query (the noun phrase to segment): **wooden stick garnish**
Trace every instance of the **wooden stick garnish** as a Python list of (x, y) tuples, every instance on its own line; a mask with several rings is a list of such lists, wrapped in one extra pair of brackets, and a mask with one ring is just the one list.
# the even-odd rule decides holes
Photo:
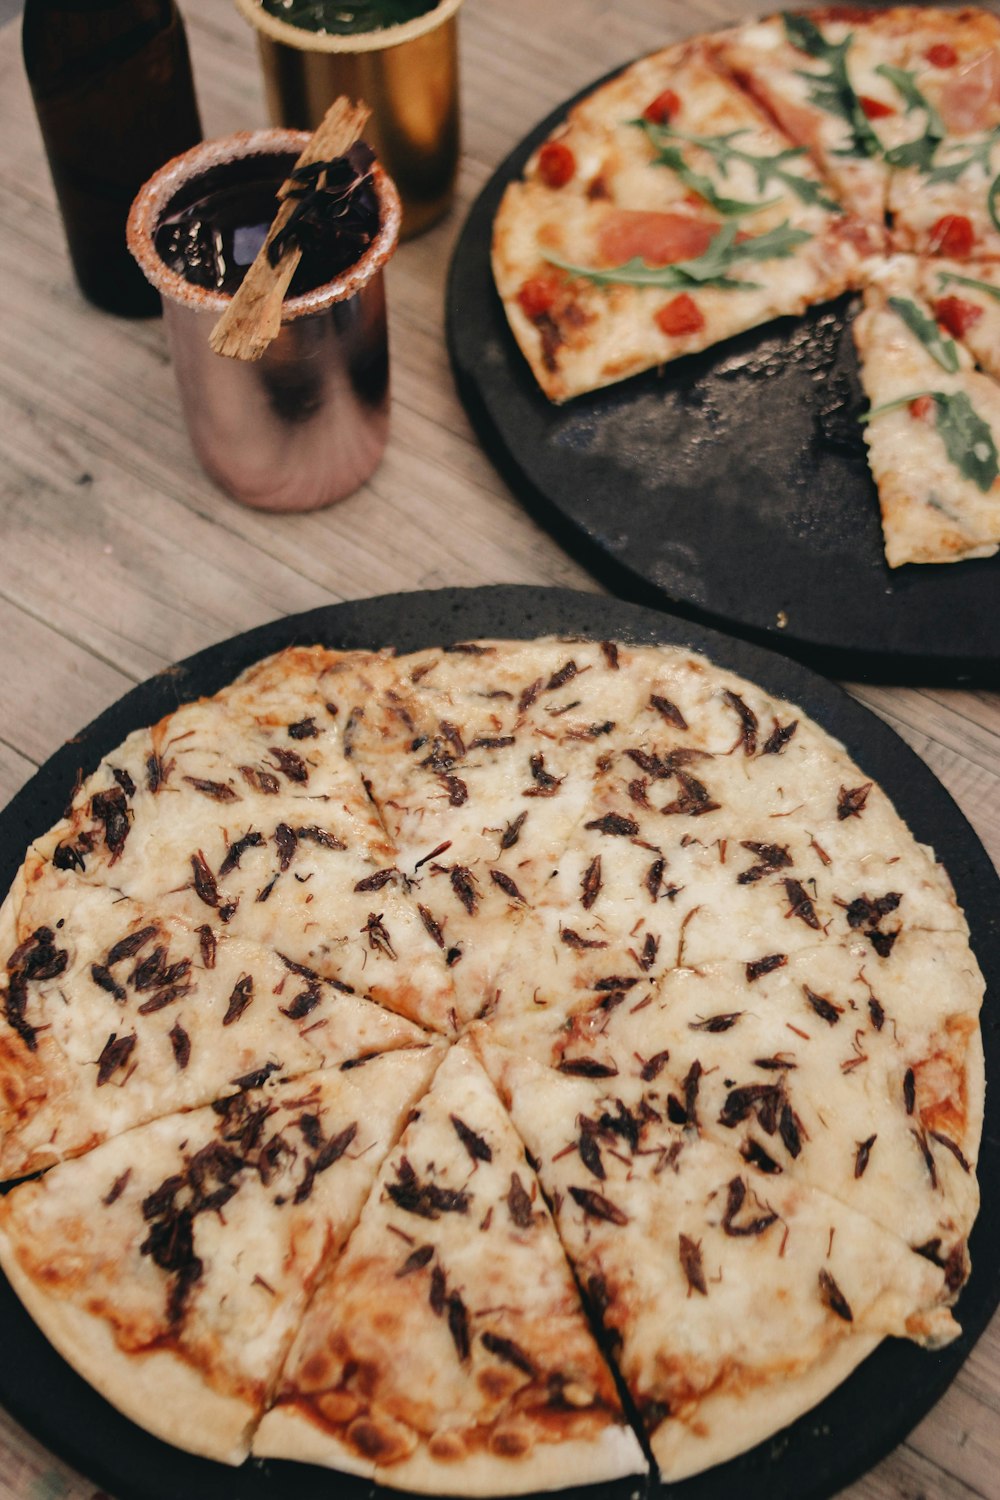
[[(291, 177), (282, 184), (277, 196), (283, 200), (264, 242), (238, 290), (213, 328), (208, 342), (215, 353), (249, 362), (259, 360), (280, 331), (283, 300), (302, 255), (301, 246), (289, 246), (276, 266), (271, 265), (267, 249), (294, 212), (296, 200), (288, 195), (298, 186)], [(332, 104), (296, 163), (296, 169), (343, 156), (360, 136), (371, 110), (364, 104), (352, 104), (343, 96)]]

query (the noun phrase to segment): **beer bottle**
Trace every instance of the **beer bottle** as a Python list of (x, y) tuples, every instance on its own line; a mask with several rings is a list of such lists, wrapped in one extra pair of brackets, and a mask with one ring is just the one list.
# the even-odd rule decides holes
[(76, 276), (85, 297), (105, 310), (127, 316), (149, 316), (159, 312), (159, 297), (139, 270), (126, 248), (125, 227), (130, 206), (139, 188), (164, 162), (201, 140), (201, 131), (184, 28), (175, 0), (26, 0), (22, 35), (24, 59)]

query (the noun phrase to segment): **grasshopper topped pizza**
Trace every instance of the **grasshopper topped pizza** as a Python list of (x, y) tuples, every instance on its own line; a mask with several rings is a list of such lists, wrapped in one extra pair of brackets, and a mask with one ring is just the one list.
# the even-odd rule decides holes
[(801, 710), (679, 648), (551, 638), (465, 642), (408, 656), (295, 647), (130, 737), (75, 789), (63, 820), (32, 844), (0, 914), (0, 1264), (52, 1344), (105, 1396), (156, 1436), (221, 1461), (294, 1456), (409, 1491), (506, 1495), (646, 1472), (648, 1450), (665, 1478), (681, 1478), (753, 1445), (816, 1404), (887, 1336), (938, 1348), (959, 1332), (952, 1309), (968, 1275), (984, 1092), (980, 975), (947, 873), (907, 830), (880, 787)]
[[(889, 566), (993, 555), (1000, 544), (1000, 427), (991, 388), (997, 372), (988, 314), (997, 297), (991, 267), (1000, 261), (1000, 20), (985, 10), (843, 6), (777, 16), (668, 47), (635, 63), (579, 101), (527, 162), (523, 178), (508, 185), (493, 226), (493, 271), (512, 332), (544, 393), (556, 403), (599, 389), (759, 325), (879, 282), (888, 256), (913, 256), (915, 280), (942, 279), (909, 327), (930, 353), (940, 326), (966, 346), (973, 388), (930, 385), (893, 393), (891, 407), (904, 415), (884, 429), (889, 455), (871, 459), (883, 511)], [(883, 384), (867, 378), (872, 347), (859, 331), (858, 348), (866, 392)], [(911, 439), (927, 452), (931, 470), (904, 462)], [(928, 506), (946, 519), (937, 531), (922, 522)], [(890, 405), (872, 395), (873, 419)]]

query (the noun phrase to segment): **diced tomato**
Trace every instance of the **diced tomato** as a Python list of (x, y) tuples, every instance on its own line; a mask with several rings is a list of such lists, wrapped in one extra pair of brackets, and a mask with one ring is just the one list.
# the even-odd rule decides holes
[(891, 106), (871, 96), (858, 95), (858, 101), (867, 118), (876, 119), (894, 115), (898, 112)]
[(655, 322), (662, 332), (670, 337), (699, 332), (704, 327), (705, 318), (690, 294), (680, 293), (655, 313)]
[(934, 314), (937, 321), (951, 334), (956, 338), (962, 338), (969, 328), (979, 321), (983, 314), (981, 308), (966, 300), (954, 295), (939, 298), (934, 304)]
[(667, 265), (703, 254), (718, 231), (718, 224), (692, 215), (668, 212), (627, 210), (621, 209), (610, 212), (601, 225), (598, 235), (598, 246), (601, 262), (607, 266), (618, 265), (638, 257), (651, 266)]
[(935, 407), (935, 402), (933, 397), (929, 395), (920, 395), (910, 402), (908, 408), (910, 414), (914, 419), (928, 421)]
[(679, 111), (681, 102), (679, 96), (671, 89), (667, 88), (654, 98), (647, 106), (643, 112), (643, 118), (651, 123), (658, 124), (665, 124)]
[(573, 178), (576, 168), (576, 161), (572, 151), (564, 142), (547, 142), (540, 150), (538, 162), (538, 170), (543, 183), (552, 188), (562, 188)]
[(947, 214), (938, 219), (931, 228), (929, 234), (928, 249), (930, 253), (957, 258), (965, 258), (970, 254), (974, 241), (973, 227), (968, 217), (961, 215)]
[(926, 60), (935, 68), (948, 68), (954, 66), (958, 60), (958, 54), (949, 43), (935, 43), (925, 51)]
[(540, 275), (530, 278), (524, 282), (517, 294), (518, 303), (527, 317), (534, 321), (548, 313), (554, 305), (559, 285), (553, 276)]

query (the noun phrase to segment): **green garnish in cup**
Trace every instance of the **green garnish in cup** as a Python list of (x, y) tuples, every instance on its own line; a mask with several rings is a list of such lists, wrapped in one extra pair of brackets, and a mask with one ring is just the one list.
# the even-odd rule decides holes
[(261, 0), (262, 9), (273, 16), (305, 30), (340, 35), (359, 35), (403, 24), (427, 13), (436, 7), (438, 0)]

